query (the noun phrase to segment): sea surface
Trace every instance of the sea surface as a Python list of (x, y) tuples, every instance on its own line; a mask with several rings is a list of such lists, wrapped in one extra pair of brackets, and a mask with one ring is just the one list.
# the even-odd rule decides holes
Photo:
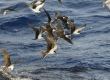
[(44, 7), (48, 12), (53, 19), (54, 16), (56, 11), (59, 10), (61, 15), (69, 16), (67, 17), (70, 19), (74, 19), (74, 23), (76, 27), (80, 27), (85, 24), (86, 24), (86, 28), (81, 31), (81, 34), (72, 36), (72, 42), (75, 44), (70, 44), (67, 42), (61, 39), (56, 42), (58, 46), (58, 49), (56, 50), (56, 54), (51, 55), (47, 55), (44, 59), (41, 52), (41, 50), (46, 50), (47, 48), (46, 43), (44, 39), (36, 40), (31, 40), (34, 39), (35, 35), (34, 31), (28, 26), (28, 22), (34, 25), (39, 29), (42, 24), (42, 22), (46, 22), (48, 19), (43, 9), (42, 8), (40, 13), (36, 13), (31, 10), (30, 9), (25, 3), (25, 2), (30, 3), (34, 0), (0, 0), (0, 14), (4, 8), (11, 7), (17, 10), (19, 12), (9, 11), (4, 17), (1, 13), (0, 16), (0, 66), (4, 66), (4, 58), (2, 53), (1, 48), (5, 48), (6, 50), (9, 54), (12, 62), (16, 61), (21, 60), (22, 62), (18, 64), (15, 64), (15, 71), (9, 72), (8, 71), (8, 76), (4, 75), (1, 71), (0, 74), (0, 80), (8, 80), (7, 77), (11, 80), (110, 80), (110, 13), (107, 8), (106, 5), (103, 9), (102, 6), (102, 2), (106, 1), (104, 0), (62, 0), (62, 5), (57, 1), (59, 0), (46, 0), (45, 6)]

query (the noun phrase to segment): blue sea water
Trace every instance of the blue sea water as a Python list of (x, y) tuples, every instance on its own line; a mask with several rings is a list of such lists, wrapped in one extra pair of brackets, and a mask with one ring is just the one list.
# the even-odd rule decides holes
[[(10, 72), (9, 75), (11, 76), (10, 80), (110, 80), (110, 13), (107, 8), (107, 7), (102, 8), (102, 2), (105, 0), (62, 0), (62, 5), (56, 0), (46, 0), (46, 2), (44, 8), (48, 11), (52, 18), (53, 17), (54, 17), (56, 11), (59, 10), (61, 15), (66, 15), (70, 19), (74, 19), (75, 27), (79, 27), (85, 24), (87, 25), (85, 29), (81, 31), (81, 35), (73, 35), (72, 38), (74, 45), (72, 45), (63, 40), (59, 40), (56, 42), (58, 46), (58, 49), (56, 50), (56, 54), (50, 55), (43, 59), (42, 55), (41, 50), (46, 50), (46, 43), (43, 39), (39, 40), (32, 40), (34, 37), (34, 31), (28, 26), (28, 22), (34, 25), (38, 28), (40, 28), (40, 26), (43, 22), (47, 21), (47, 17), (44, 12), (42, 8), (40, 13), (35, 13), (29, 9), (29, 7), (24, 3), (27, 2), (29, 3), (33, 1), (29, 0), (9, 0), (11, 1), (4, 0), (0, 0), (0, 12), (1, 13), (3, 8), (9, 7), (13, 7), (15, 9), (19, 11), (20, 12), (9, 12), (4, 16), (0, 13), (0, 48), (5, 48), (10, 55), (11, 57), (11, 61), (14, 62), (18, 60), (22, 60), (23, 61), (19, 64), (15, 64), (15, 71)], [(1, 50), (0, 52), (0, 66), (4, 66), (4, 60), (3, 55)], [(2, 72), (0, 72), (0, 80), (8, 80), (4, 78), (7, 76), (3, 76)]]

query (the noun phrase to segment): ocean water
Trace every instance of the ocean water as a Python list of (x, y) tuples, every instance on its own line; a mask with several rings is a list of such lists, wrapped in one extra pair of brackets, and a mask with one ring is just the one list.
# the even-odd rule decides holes
[[(41, 50), (46, 50), (46, 43), (44, 39), (38, 40), (31, 40), (35, 37), (34, 32), (28, 25), (28, 23), (30, 23), (34, 25), (38, 28), (40, 28), (40, 26), (43, 22), (47, 21), (47, 17), (44, 12), (42, 8), (40, 13), (35, 13), (29, 9), (29, 7), (24, 3), (27, 2), (29, 3), (33, 1), (29, 0), (9, 0), (11, 1), (4, 0), (0, 0), (0, 12), (1, 13), (3, 8), (10, 7), (11, 7), (19, 11), (20, 12), (9, 12), (4, 16), (0, 13), (0, 48), (5, 48), (9, 54), (11, 58), (11, 61), (14, 62), (18, 60), (22, 60), (21, 64), (16, 64), (15, 67), (15, 71), (9, 72), (7, 76), (1, 73), (0, 71), (0, 80), (8, 80), (7, 77), (11, 80), (110, 80), (110, 13), (107, 8), (107, 7), (102, 8), (102, 2), (106, 0), (62, 0), (62, 5), (56, 0), (46, 0), (45, 6), (44, 7), (49, 13), (51, 17), (54, 17), (56, 11), (59, 10), (61, 15), (66, 15), (70, 19), (74, 19), (75, 27), (79, 27), (85, 24), (87, 25), (85, 29), (81, 31), (81, 35), (73, 35), (72, 38), (74, 45), (72, 45), (63, 40), (59, 40), (56, 42), (58, 46), (58, 49), (56, 50), (56, 54), (50, 55), (43, 59), (42, 55)], [(0, 52), (0, 66), (4, 66), (4, 58), (1, 50)]]

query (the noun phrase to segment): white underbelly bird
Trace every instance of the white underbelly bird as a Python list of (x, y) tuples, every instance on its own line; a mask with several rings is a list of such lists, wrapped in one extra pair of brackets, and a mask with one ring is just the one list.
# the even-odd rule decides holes
[(22, 61), (18, 61), (12, 64), (10, 58), (9, 54), (7, 52), (4, 48), (2, 48), (2, 52), (4, 56), (4, 62), (5, 66), (1, 66), (3, 70), (4, 73), (7, 69), (10, 69), (11, 71), (14, 70), (14, 64), (17, 64), (21, 62)]
[(44, 8), (45, 0), (43, 0), (41, 4), (36, 4), (38, 5), (34, 4), (29, 5), (27, 4), (30, 8), (30, 9), (36, 13), (40, 13), (42, 11), (40, 10), (43, 6)]
[(2, 11), (2, 15), (6, 15), (7, 11), (12, 11), (19, 12), (14, 9), (10, 8), (4, 8)]
[(56, 52), (55, 51), (57, 48), (57, 44), (50, 39), (48, 39), (44, 34), (43, 37), (45, 40), (47, 44), (47, 50), (46, 51), (42, 50), (41, 51), (44, 59), (48, 54), (55, 54)]

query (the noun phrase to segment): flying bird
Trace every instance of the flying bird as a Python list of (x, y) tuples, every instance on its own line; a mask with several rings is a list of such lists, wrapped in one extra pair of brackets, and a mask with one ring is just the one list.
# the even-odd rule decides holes
[(37, 4), (33, 4), (29, 5), (27, 4), (30, 8), (30, 9), (36, 13), (40, 13), (41, 12), (40, 8), (42, 8), (44, 6), (45, 2), (45, 0), (43, 0), (41, 4), (35, 5)]
[(7, 11), (13, 11), (18, 12), (14, 9), (12, 8), (4, 8), (2, 11), (2, 15), (6, 15)]
[(32, 40), (35, 40), (43, 38), (42, 37), (41, 28), (40, 31), (33, 25), (32, 24), (28, 24), (28, 26), (30, 26), (35, 32), (35, 39)]
[(4, 60), (5, 66), (3, 67), (3, 71), (7, 70), (9, 67), (12, 71), (14, 69), (14, 65), (12, 64), (11, 63), (10, 57), (6, 50), (3, 48), (2, 47), (2, 52), (4, 56)]
[(30, 3), (28, 3), (26, 2), (27, 5), (31, 7), (35, 5), (38, 5), (42, 3), (40, 0), (36, 0)]
[(14, 70), (14, 64), (17, 64), (21, 62), (21, 60), (17, 61), (13, 63), (11, 63), (10, 57), (6, 50), (3, 48), (2, 47), (2, 52), (4, 56), (4, 62), (5, 66), (2, 66), (3, 72), (4, 72), (8, 69), (12, 70), (10, 71)]
[(49, 53), (52, 48), (52, 42), (44, 35), (42, 35), (45, 40), (47, 44), (47, 50), (46, 51), (42, 50), (41, 50), (43, 57), (44, 59), (48, 53), (49, 55)]

